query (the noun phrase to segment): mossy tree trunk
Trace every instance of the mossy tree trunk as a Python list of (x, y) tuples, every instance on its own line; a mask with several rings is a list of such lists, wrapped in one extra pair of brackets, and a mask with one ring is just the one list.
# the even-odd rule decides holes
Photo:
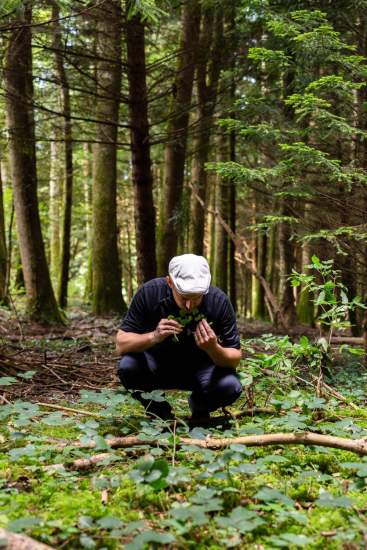
[(32, 8), (32, 2), (24, 2), (24, 10), (16, 12), (14, 29), (10, 33), (5, 62), (4, 78), (5, 86), (7, 125), (10, 139), (9, 144), (10, 157), (18, 237), (27, 296), (27, 313), (34, 320), (42, 322), (62, 322), (61, 316), (56, 303), (51, 283), (42, 236), (38, 205), (34, 120), (32, 104), (33, 96), (31, 36)]
[(98, 315), (121, 313), (126, 309), (121, 292), (121, 277), (118, 254), (117, 238), (116, 195), (116, 176), (118, 115), (119, 111), (121, 78), (121, 48), (122, 14), (119, 0), (108, 0), (103, 5), (103, 9), (96, 9), (97, 23), (97, 52), (99, 59), (97, 66), (97, 85), (98, 97), (96, 101), (96, 117), (98, 121), (96, 131), (96, 142), (93, 149), (93, 230), (92, 245), (93, 289), (92, 311)]
[[(156, 257), (155, 208), (153, 200), (153, 180), (151, 166), (147, 92), (146, 77), (145, 46), (145, 25), (141, 18), (140, 14), (135, 14), (126, 21), (126, 37), (129, 92), (129, 104), (132, 165), (132, 176), (134, 189), (136, 245), (137, 255), (137, 278), (139, 284), (156, 277), (157, 270)], [(131, 1), (127, 3), (129, 9)]]
[(181, 215), (180, 211), (183, 186), (188, 126), (196, 59), (200, 27), (200, 1), (193, 0), (183, 3), (182, 12), (182, 36), (179, 48), (180, 54), (173, 91), (174, 90), (170, 112), (170, 121), (168, 126), (167, 135), (168, 142), (165, 151), (164, 207), (161, 213), (161, 222), (159, 234), (158, 265), (158, 274), (163, 276), (167, 271), (169, 260), (176, 254), (179, 234), (181, 230)]

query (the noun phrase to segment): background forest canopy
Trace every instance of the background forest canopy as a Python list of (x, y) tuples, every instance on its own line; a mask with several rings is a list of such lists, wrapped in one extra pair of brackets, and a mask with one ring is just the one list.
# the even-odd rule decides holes
[[(365, 302), (367, 293), (367, 175), (366, 59), (367, 41), (367, 1), (361, 0), (280, 1), (272, 0), (93, 0), (3, 0), (0, 5), (1, 78), (0, 83), (0, 298), (3, 305), (24, 304), (27, 315), (36, 321), (61, 322), (67, 306), (90, 305), (94, 315), (122, 314), (140, 283), (166, 273), (169, 259), (177, 253), (191, 252), (208, 257), (215, 284), (227, 292), (241, 317), (269, 321), (288, 328), (297, 322), (313, 326), (318, 307), (306, 279), (290, 280), (292, 272), (307, 273), (309, 264), (332, 258), (339, 273), (346, 303), (358, 295)], [(360, 334), (363, 324), (363, 309), (348, 307), (352, 335)]]

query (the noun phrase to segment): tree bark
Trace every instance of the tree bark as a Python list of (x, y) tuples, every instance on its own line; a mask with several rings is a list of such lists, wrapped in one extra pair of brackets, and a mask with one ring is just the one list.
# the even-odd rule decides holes
[[(62, 189), (61, 186), (61, 180), (62, 176), (59, 161), (59, 144), (56, 140), (50, 142), (50, 178), (49, 201), (49, 219), (50, 263), (50, 271), (53, 283), (57, 285), (59, 279), (60, 261), (60, 220), (61, 198)], [(56, 135), (54, 132), (51, 137), (56, 139)]]
[(155, 277), (157, 272), (156, 255), (155, 220), (155, 208), (153, 198), (153, 180), (151, 166), (147, 94), (145, 52), (145, 27), (140, 15), (136, 14), (126, 21), (126, 38), (129, 91), (129, 103), (132, 167), (132, 176), (134, 188), (135, 218), (136, 245), (137, 255), (137, 276), (139, 284)]
[(120, 98), (121, 76), (121, 43), (122, 15), (119, 0), (109, 0), (103, 3), (103, 9), (96, 8), (97, 20), (97, 53), (100, 57), (97, 67), (97, 85), (99, 97), (96, 102), (96, 117), (98, 121), (96, 132), (96, 142), (94, 146), (93, 183), (93, 261), (93, 293), (92, 310), (97, 315), (121, 313), (126, 309), (121, 292), (121, 277), (118, 254), (117, 237), (116, 195), (117, 127)]
[[(228, 252), (229, 236), (220, 222), (216, 218), (215, 223), (216, 230), (215, 241), (216, 250), (214, 263), (215, 267), (214, 276), (215, 284), (227, 294), (228, 288)], [(229, 224), (229, 180), (217, 175), (217, 189), (218, 193), (217, 200), (217, 210), (225, 222)], [(222, 131), (218, 137), (218, 161), (223, 162), (228, 161), (229, 154), (228, 145), (228, 136)], [(200, 206), (199, 201), (194, 201)]]
[(8, 305), (7, 278), (8, 267), (7, 263), (8, 259), (6, 242), (5, 227), (4, 209), (3, 198), (3, 188), (1, 166), (1, 161), (0, 164), (0, 304), (4, 305)]
[(17, 12), (14, 30), (10, 33), (4, 73), (7, 123), (10, 139), (10, 159), (14, 192), (14, 197), (18, 235), (27, 296), (27, 313), (32, 319), (43, 322), (61, 322), (61, 317), (58, 310), (52, 287), (46, 259), (39, 215), (37, 193), (37, 181), (34, 124), (32, 101), (33, 96), (31, 34), (32, 5), (27, 1), (22, 12)]
[[(289, 222), (281, 222), (279, 229), (279, 263), (280, 285), (280, 289), (279, 291), (282, 314), (287, 326), (292, 326), (296, 320), (296, 314), (295, 303), (293, 293), (293, 288), (289, 283), (288, 279), (295, 265), (294, 246), (290, 239), (292, 235)], [(282, 216), (290, 216), (291, 212), (286, 202), (282, 206)]]
[(161, 224), (159, 238), (158, 263), (158, 274), (163, 276), (167, 271), (169, 260), (176, 254), (178, 239), (181, 230), (180, 215), (181, 200), (183, 187), (188, 125), (193, 85), (194, 73), (200, 27), (200, 4), (198, 0), (192, 0), (183, 4), (182, 13), (182, 36), (180, 46), (181, 55), (178, 64), (173, 91), (173, 98), (170, 113), (170, 121), (167, 132), (168, 142), (165, 151), (164, 207), (161, 216)]
[(60, 258), (60, 275), (58, 287), (58, 300), (60, 307), (65, 308), (67, 305), (67, 295), (69, 275), (70, 253), (71, 225), (73, 184), (73, 161), (72, 138), (71, 108), (70, 101), (70, 89), (67, 74), (65, 70), (63, 57), (62, 53), (63, 47), (61, 30), (59, 21), (60, 17), (60, 11), (57, 2), (51, 0), (52, 8), (52, 19), (54, 22), (54, 26), (53, 30), (54, 34), (53, 46), (55, 50), (56, 72), (61, 89), (62, 110), (64, 117), (63, 125), (64, 141), (64, 178), (63, 201), (63, 209)]
[(83, 189), (84, 201), (86, 213), (85, 228), (87, 255), (87, 270), (86, 274), (84, 296), (89, 304), (91, 300), (93, 291), (92, 276), (92, 233), (91, 220), (92, 198), (92, 164), (91, 160), (92, 154), (92, 149), (90, 143), (83, 143), (83, 179), (84, 177)]
[[(221, 69), (223, 53), (223, 11), (219, 5), (214, 13), (213, 7), (206, 7), (202, 18), (197, 65), (197, 83), (198, 111), (197, 138), (195, 142), (195, 149), (192, 179), (198, 193), (206, 204), (207, 197), (207, 173), (205, 166), (209, 158), (211, 132), (213, 124), (213, 116), (216, 104), (219, 77)], [(204, 243), (205, 211), (194, 198), (192, 204), (192, 244), (191, 248), (192, 252), (199, 255), (203, 255)]]

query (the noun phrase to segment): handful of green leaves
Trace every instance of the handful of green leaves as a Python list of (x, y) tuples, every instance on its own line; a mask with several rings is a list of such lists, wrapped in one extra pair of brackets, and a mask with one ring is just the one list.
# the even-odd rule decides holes
[[(168, 318), (170, 320), (175, 320), (184, 327), (185, 327), (194, 321), (197, 323), (201, 320), (205, 318), (204, 314), (200, 313), (198, 309), (194, 308), (190, 313), (183, 309), (180, 309), (179, 316), (175, 317), (174, 315), (169, 315)], [(173, 336), (173, 341), (179, 342), (178, 336), (175, 333)]]

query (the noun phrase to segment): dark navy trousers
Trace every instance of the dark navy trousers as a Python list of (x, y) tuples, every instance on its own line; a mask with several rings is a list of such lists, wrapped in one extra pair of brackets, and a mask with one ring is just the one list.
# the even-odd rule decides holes
[(171, 389), (187, 390), (192, 392), (188, 402), (194, 415), (206, 414), (220, 408), (231, 404), (241, 395), (241, 385), (234, 369), (214, 366), (209, 356), (200, 367), (195, 366), (196, 361), (190, 362), (188, 358), (181, 360), (177, 357), (168, 361), (158, 357), (147, 351), (145, 352), (127, 354), (122, 357), (118, 365), (118, 376), (126, 389), (146, 391)]

